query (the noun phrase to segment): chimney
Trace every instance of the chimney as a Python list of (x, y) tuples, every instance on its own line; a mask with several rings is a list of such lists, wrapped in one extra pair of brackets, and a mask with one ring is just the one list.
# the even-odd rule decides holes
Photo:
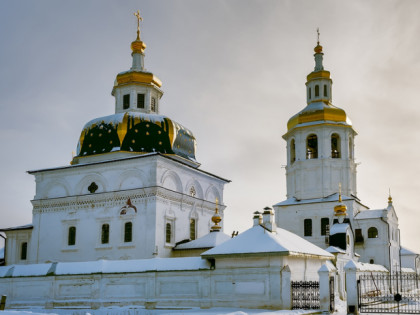
[(274, 214), (273, 210), (269, 207), (265, 207), (262, 215), (263, 219), (263, 226), (268, 230), (272, 232), (276, 230), (276, 225), (274, 221)]
[(261, 225), (262, 221), (261, 213), (257, 211), (255, 213), (254, 211), (253, 222), (253, 226)]

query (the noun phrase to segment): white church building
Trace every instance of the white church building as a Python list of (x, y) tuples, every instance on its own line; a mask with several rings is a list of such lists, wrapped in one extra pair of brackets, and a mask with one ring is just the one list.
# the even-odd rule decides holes
[(3, 265), (0, 269), (0, 295), (7, 295), (7, 308), (92, 308), (131, 305), (148, 308), (163, 307), (236, 307), (277, 309), (308, 308), (292, 287), (298, 282), (313, 285), (314, 299), (308, 307), (334, 311), (334, 296), (354, 302), (354, 292), (349, 293), (348, 287), (355, 278), (346, 278), (346, 271), (392, 272), (401, 268), (398, 219), (390, 196), (387, 207), (372, 211), (358, 199), (354, 153), (356, 131), (344, 110), (332, 105), (332, 82), (329, 72), (323, 69), (323, 52), (319, 42), (315, 49), (315, 69), (306, 77), (307, 106), (289, 120), (284, 138), (287, 144), (287, 199), (254, 214), (251, 228), (235, 237), (223, 233), (224, 201), (224, 186), (229, 180), (203, 170), (195, 158), (196, 140), (191, 131), (163, 114), (162, 82), (144, 67), (144, 52), (147, 46), (140, 38), (140, 28), (138, 24), (136, 40), (131, 43), (132, 67), (117, 75), (112, 91), (115, 101), (115, 114), (89, 120), (81, 132), (76, 154), (68, 166), (29, 171), (35, 178), (36, 190), (32, 205), (32, 223), (24, 226), (0, 229), (6, 236)]

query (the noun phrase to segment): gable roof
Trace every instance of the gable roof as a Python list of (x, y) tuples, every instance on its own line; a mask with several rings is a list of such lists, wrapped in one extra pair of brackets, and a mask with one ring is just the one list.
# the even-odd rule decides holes
[(220, 231), (215, 231), (209, 233), (202, 237), (192, 241), (186, 243), (180, 244), (174, 247), (173, 250), (178, 250), (199, 249), (209, 249), (219, 245), (228, 240), (232, 238), (228, 235)]
[(298, 256), (316, 256), (329, 259), (333, 258), (333, 255), (293, 233), (278, 227), (275, 232), (269, 231), (260, 225), (256, 225), (235, 237), (201, 254), (202, 258), (208, 258), (216, 256), (223, 256), (242, 255), (255, 256), (276, 255), (281, 256), (285, 255)]

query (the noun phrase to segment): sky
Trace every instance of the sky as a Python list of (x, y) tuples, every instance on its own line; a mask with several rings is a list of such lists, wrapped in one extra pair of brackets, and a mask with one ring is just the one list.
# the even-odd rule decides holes
[(417, 196), (420, 192), (420, 130), (417, 125), (420, 121), (419, 90), (420, 58), (420, 32), (420, 1), (383, 1), (359, 0), (351, 1), (253, 0), (208, 1), (200, 0), (117, 1), (101, 0), (82, 1), (28, 0), (0, 2), (0, 173), (0, 228), (31, 223), (31, 201), (35, 193), (35, 179), (25, 171), (69, 164), (84, 124), (94, 118), (114, 113), (114, 101), (111, 92), (116, 74), (131, 67), (130, 43), (136, 38), (136, 20), (132, 12), (140, 10), (143, 17), (141, 39), (147, 44), (145, 66), (162, 80), (164, 95), (161, 100), (160, 111), (191, 130), (197, 139), (197, 159), (201, 164), (201, 169), (231, 180), (224, 190), (224, 202), (227, 207), (224, 220), (225, 232), (243, 231), (252, 225), (252, 213), (286, 199), (285, 171), (286, 157), (286, 142), (282, 139), (289, 118), (306, 106), (305, 78), (314, 68), (313, 49), (316, 44), (316, 28), (320, 28), (320, 39), (324, 52), (324, 67), (331, 72), (333, 82), (333, 104), (346, 110), (358, 135), (355, 140), (355, 154), (358, 164), (358, 198), (372, 209), (386, 208), (389, 188), (400, 223), (402, 245), (420, 253), (420, 209)]

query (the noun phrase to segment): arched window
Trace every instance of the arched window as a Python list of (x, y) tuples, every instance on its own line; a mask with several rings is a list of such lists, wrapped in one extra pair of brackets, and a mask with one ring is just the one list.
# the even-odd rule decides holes
[(69, 226), (68, 235), (68, 245), (71, 246), (75, 245), (76, 239), (76, 227), (72, 226), (70, 228)]
[(292, 164), (294, 163), (296, 159), (295, 144), (295, 139), (292, 139), (290, 145), (290, 160)]
[(315, 97), (319, 97), (319, 85), (315, 85)]
[(102, 225), (101, 238), (101, 243), (104, 244), (108, 244), (109, 242), (109, 224), (104, 224)]
[(349, 158), (352, 159), (354, 158), (353, 147), (353, 141), (351, 137), (349, 139)]
[(329, 228), (329, 218), (321, 218), (321, 235), (323, 236), (327, 235), (327, 232)]
[(374, 264), (374, 259), (370, 259), (369, 263), (372, 264)]
[(27, 242), (23, 242), (21, 245), (21, 260), (26, 260), (27, 258)]
[(312, 220), (310, 219), (305, 219), (304, 222), (304, 236), (312, 236)]
[(124, 242), (131, 242), (132, 240), (132, 222), (126, 222), (124, 226)]
[(172, 237), (172, 227), (171, 223), (166, 223), (165, 239), (166, 243), (171, 243)]
[(309, 99), (311, 99), (311, 88), (309, 87), (308, 91)]
[(368, 230), (368, 238), (378, 238), (378, 232), (377, 228), (373, 227), (370, 227)]
[(324, 96), (327, 97), (328, 96), (327, 89), (327, 85), (325, 85), (323, 86), (324, 90)]
[(306, 158), (309, 159), (314, 159), (318, 158), (318, 145), (317, 136), (314, 134), (312, 134), (308, 136), (307, 139), (306, 144), (307, 142), (306, 149)]
[(339, 135), (334, 133), (331, 137), (331, 157), (334, 158), (340, 158), (341, 156), (341, 144), (340, 137)]
[(195, 240), (196, 238), (196, 219), (190, 219), (190, 238), (191, 240)]

